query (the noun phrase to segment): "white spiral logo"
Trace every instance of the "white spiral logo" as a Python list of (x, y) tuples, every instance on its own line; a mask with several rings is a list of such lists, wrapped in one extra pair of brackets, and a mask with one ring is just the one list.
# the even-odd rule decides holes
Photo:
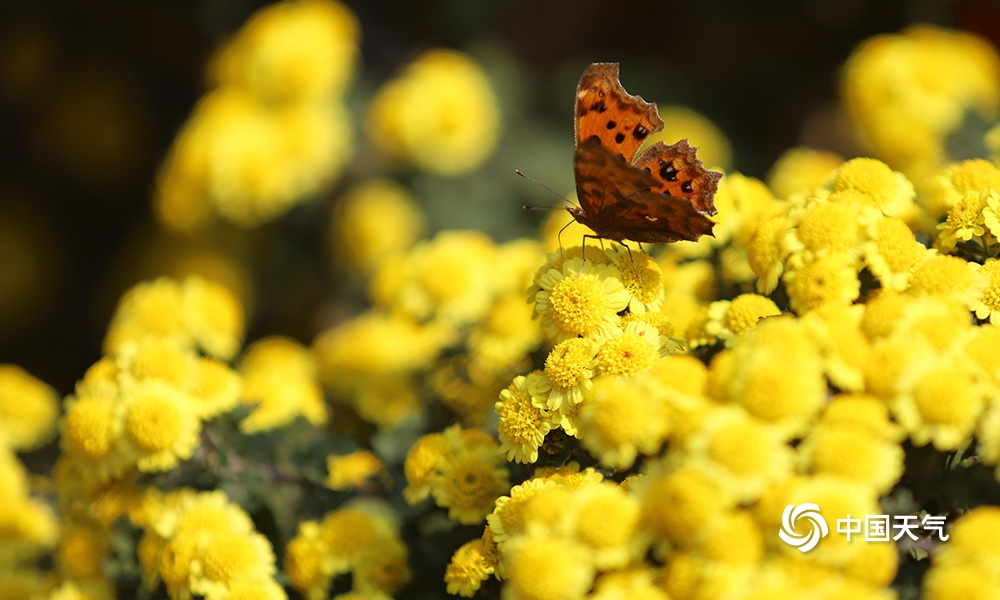
[[(828, 535), (828, 527), (826, 521), (820, 514), (820, 509), (816, 503), (807, 503), (799, 505), (789, 505), (785, 507), (782, 517), (782, 528), (779, 532), (779, 536), (785, 543), (797, 548), (804, 553), (809, 551), (817, 545), (820, 539)], [(795, 527), (801, 519), (810, 521), (810, 529), (807, 535), (799, 535)]]

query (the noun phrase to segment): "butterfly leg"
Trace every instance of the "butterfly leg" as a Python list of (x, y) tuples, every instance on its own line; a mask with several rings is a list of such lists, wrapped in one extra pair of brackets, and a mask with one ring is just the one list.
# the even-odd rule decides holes
[(574, 280), (580, 276), (583, 272), (584, 267), (586, 262), (586, 239), (591, 238), (589, 239), (602, 240), (599, 236), (587, 234), (582, 235), (581, 248), (581, 265), (579, 270), (575, 276), (574, 275)]
[[(640, 284), (643, 283), (642, 278), (634, 261), (631, 249), (626, 243), (620, 242), (623, 247), (625, 247), (628, 252), (633, 271)], [(641, 243), (639, 246), (641, 251)]]

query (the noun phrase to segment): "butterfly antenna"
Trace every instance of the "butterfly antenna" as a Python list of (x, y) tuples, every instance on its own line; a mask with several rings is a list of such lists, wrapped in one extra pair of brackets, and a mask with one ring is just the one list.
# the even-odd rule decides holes
[[(532, 182), (551, 193), (568, 204), (573, 204), (567, 199), (547, 186), (541, 183), (519, 170), (515, 169), (515, 173), (524, 178)], [(557, 209), (562, 207), (538, 207), (526, 205), (522, 207), (526, 210), (551, 209)]]

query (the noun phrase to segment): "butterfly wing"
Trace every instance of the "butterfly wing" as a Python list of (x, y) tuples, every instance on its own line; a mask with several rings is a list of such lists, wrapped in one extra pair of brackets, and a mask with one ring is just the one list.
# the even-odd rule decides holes
[(663, 183), (648, 171), (631, 166), (620, 157), (613, 155), (596, 139), (591, 139), (578, 146), (574, 158), (574, 164), (580, 208), (571, 207), (569, 210), (576, 220), (589, 227), (600, 237), (620, 241), (628, 240), (640, 242), (661, 243), (683, 240), (693, 241), (704, 235), (711, 235), (714, 222), (695, 208), (689, 199), (665, 194), (655, 190)]
[(620, 154), (626, 161), (630, 161), (647, 136), (660, 130), (664, 127), (655, 104), (646, 102), (641, 97), (628, 94), (619, 81), (619, 63), (593, 63), (585, 70), (579, 82), (576, 95), (575, 139), (577, 147), (595, 136), (613, 155)]
[(717, 212), (714, 204), (714, 198), (722, 173), (707, 170), (696, 156), (696, 149), (691, 147), (686, 139), (669, 146), (659, 141), (651, 146), (635, 159), (633, 166), (638, 169), (648, 171), (659, 183), (651, 189), (672, 196), (688, 198), (696, 210), (714, 216)]

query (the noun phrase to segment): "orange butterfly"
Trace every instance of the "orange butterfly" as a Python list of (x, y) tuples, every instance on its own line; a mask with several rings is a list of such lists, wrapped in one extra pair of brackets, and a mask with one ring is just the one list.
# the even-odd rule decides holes
[(619, 80), (619, 65), (615, 63), (592, 63), (583, 74), (576, 91), (575, 150), (574, 167), (579, 207), (566, 207), (574, 219), (593, 230), (597, 237), (621, 242), (628, 240), (639, 242), (662, 243), (683, 240), (695, 241), (703, 235), (712, 235), (713, 221), (707, 216), (716, 214), (713, 198), (722, 174), (706, 170), (686, 139), (669, 146), (661, 142), (652, 145), (634, 160), (635, 154), (645, 138), (664, 128), (656, 106), (626, 92)]

